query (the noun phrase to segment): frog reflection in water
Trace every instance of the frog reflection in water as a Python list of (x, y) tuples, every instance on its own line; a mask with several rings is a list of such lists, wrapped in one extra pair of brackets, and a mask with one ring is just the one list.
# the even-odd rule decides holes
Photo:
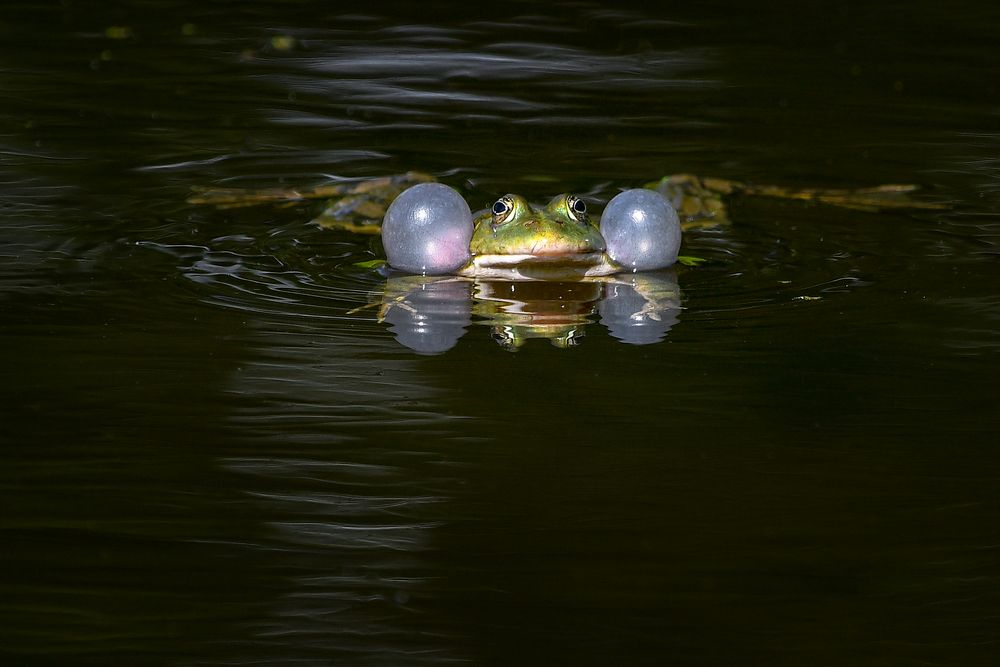
[(662, 340), (678, 320), (680, 309), (680, 294), (675, 273), (669, 269), (632, 275), (573, 281), (475, 279), (433, 276), (397, 276), (389, 278), (378, 300), (379, 321), (387, 323), (399, 342), (419, 352), (432, 353), (450, 349), (472, 324), (487, 324), (491, 329), (493, 339), (504, 349), (516, 350), (531, 339), (542, 338), (561, 348), (577, 345), (584, 336), (587, 326), (597, 319), (620, 341), (633, 344), (648, 344)]
[[(380, 321), (387, 321), (403, 344), (430, 353), (450, 348), (470, 323), (473, 312), (492, 326), (495, 340), (513, 350), (530, 338), (545, 338), (562, 348), (576, 343), (596, 310), (613, 335), (626, 342), (645, 343), (661, 340), (675, 321), (681, 304), (675, 274), (665, 269), (676, 261), (681, 228), (727, 223), (723, 196), (739, 193), (812, 200), (864, 210), (895, 208), (939, 208), (936, 204), (913, 201), (907, 195), (915, 187), (891, 185), (857, 190), (795, 190), (683, 175), (664, 178), (642, 190), (626, 191), (610, 202), (599, 225), (589, 218), (584, 200), (572, 195), (559, 195), (544, 206), (534, 206), (522, 197), (510, 193), (473, 217), (461, 196), (426, 174), (412, 173), (354, 183), (340, 183), (307, 190), (203, 190), (189, 201), (229, 208), (264, 203), (293, 203), (321, 197), (330, 201), (317, 221), (321, 226), (365, 233), (382, 233), (390, 265), (411, 274), (449, 274), (390, 276), (378, 302)], [(454, 228), (421, 230), (422, 221), (435, 216), (460, 220)], [(652, 227), (636, 230), (635, 220), (652, 219)], [(440, 206), (431, 200), (440, 194), (447, 200)]]

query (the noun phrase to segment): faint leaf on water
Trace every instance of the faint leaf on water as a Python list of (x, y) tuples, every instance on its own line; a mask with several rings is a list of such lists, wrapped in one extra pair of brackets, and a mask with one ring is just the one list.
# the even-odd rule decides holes
[(685, 266), (698, 266), (706, 262), (706, 259), (693, 256), (677, 256), (677, 262)]
[(288, 35), (275, 35), (270, 39), (270, 44), (273, 49), (277, 51), (291, 51), (296, 47), (297, 43), (296, 39), (292, 36)]
[(115, 25), (106, 27), (104, 33), (106, 38), (121, 40), (128, 39), (134, 36), (134, 34), (131, 27), (127, 26), (120, 26)]
[(386, 260), (382, 259), (372, 259), (374, 260), (369, 260), (355, 263), (354, 266), (361, 268), (370, 269), (376, 269), (381, 267), (387, 264)]

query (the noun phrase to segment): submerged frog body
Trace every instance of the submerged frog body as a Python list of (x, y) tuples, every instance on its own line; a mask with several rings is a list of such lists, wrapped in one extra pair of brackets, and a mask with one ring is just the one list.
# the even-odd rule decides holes
[[(265, 203), (292, 205), (313, 199), (328, 199), (328, 207), (315, 221), (322, 226), (362, 233), (382, 234), (390, 263), (405, 272), (517, 279), (544, 279), (589, 278), (624, 271), (642, 271), (669, 265), (675, 260), (680, 229), (728, 224), (725, 197), (743, 195), (798, 199), (869, 211), (906, 208), (941, 209), (943, 204), (917, 201), (908, 196), (917, 186), (887, 185), (857, 189), (801, 189), (749, 184), (718, 178), (700, 178), (685, 174), (668, 176), (646, 185), (644, 190), (626, 191), (647, 193), (643, 205), (618, 212), (610, 232), (606, 228), (613, 199), (598, 225), (589, 219), (582, 199), (560, 194), (545, 206), (533, 206), (519, 195), (507, 195), (473, 218), (460, 194), (436, 182), (432, 176), (417, 171), (393, 176), (323, 185), (310, 189), (203, 189), (188, 201), (228, 208)], [(391, 238), (388, 212), (422, 187), (447, 190), (456, 208), (454, 227), (432, 233), (419, 229), (397, 241)], [(659, 223), (648, 229), (634, 219), (660, 205), (649, 202), (652, 191), (659, 194), (680, 220), (676, 223), (661, 211), (649, 217)], [(406, 227), (413, 227), (413, 219), (434, 219), (434, 207), (419, 208), (419, 200)], [(677, 239), (661, 238), (670, 230), (676, 230)], [(393, 254), (412, 256), (394, 261)], [(448, 262), (438, 256), (446, 252)]]

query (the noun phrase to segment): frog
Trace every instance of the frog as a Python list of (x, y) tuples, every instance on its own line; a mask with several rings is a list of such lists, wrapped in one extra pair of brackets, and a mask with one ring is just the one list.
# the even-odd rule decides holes
[[(474, 313), (491, 326), (493, 337), (504, 349), (516, 350), (531, 338), (544, 338), (560, 348), (578, 344), (588, 319), (609, 290), (621, 289), (639, 298), (620, 301), (631, 309), (604, 322), (620, 332), (652, 323), (661, 328), (649, 340), (659, 340), (672, 325), (681, 306), (675, 274), (661, 271), (676, 261), (697, 265), (697, 259), (678, 256), (675, 245), (650, 272), (612, 255), (601, 225), (590, 216), (585, 199), (575, 194), (558, 194), (545, 204), (534, 204), (517, 193), (500, 196), (491, 207), (471, 215), (471, 234), (457, 243), (467, 246), (467, 256), (437, 276), (387, 274), (387, 284), (376, 302), (368, 305), (379, 306), (378, 321), (392, 323), (393, 313), (421, 315), (412, 331), (422, 331), (427, 318), (414, 296), (435, 289), (449, 288), (448, 282), (471, 281)], [(682, 231), (730, 224), (726, 198), (742, 195), (796, 199), (869, 211), (903, 208), (942, 208), (939, 203), (918, 201), (910, 197), (916, 185), (887, 185), (857, 189), (801, 189), (754, 185), (732, 180), (676, 174), (645, 184), (643, 190), (664, 200), (676, 218), (660, 229), (677, 228), (677, 245)], [(392, 209), (409, 193), (438, 184), (434, 177), (420, 171), (369, 179), (332, 183), (305, 189), (201, 189), (188, 201), (228, 209), (258, 204), (295, 205), (315, 199), (327, 199), (326, 209), (313, 221), (323, 228), (387, 236)], [(587, 299), (564, 299), (576, 309), (569, 315), (556, 313), (536, 299), (512, 298), (525, 280), (561, 283), (564, 295), (570, 283), (599, 283)], [(655, 233), (647, 241), (659, 242)], [(460, 195), (448, 188), (466, 206)]]
[[(354, 184), (334, 184), (307, 190), (287, 189), (248, 191), (225, 189), (204, 191), (188, 200), (194, 203), (211, 204), (224, 209), (269, 202), (289, 205), (309, 199), (326, 198), (329, 206), (316, 221), (321, 225), (365, 233), (381, 233), (389, 265), (405, 272), (430, 274), (447, 273), (466, 277), (547, 280), (565, 277), (589, 278), (614, 274), (627, 269), (644, 270), (670, 265), (675, 261), (680, 239), (678, 216), (664, 197), (649, 190), (628, 190), (611, 201), (600, 224), (590, 218), (584, 198), (571, 194), (559, 194), (545, 205), (535, 205), (519, 194), (511, 193), (498, 198), (491, 208), (473, 215), (459, 193), (420, 171)], [(617, 233), (610, 245), (602, 228), (616, 201), (629, 194), (650, 199), (639, 229), (632, 222), (627, 234)], [(647, 248), (657, 249), (662, 244), (668, 245), (652, 259), (648, 256), (634, 257), (626, 253), (643, 255)]]
[[(533, 204), (519, 194), (507, 194), (496, 200), (492, 207), (472, 215), (451, 189), (427, 183), (408, 189), (389, 207), (382, 230), (390, 266), (410, 270), (390, 272), (380, 296), (378, 322), (386, 322), (401, 343), (424, 353), (452, 345), (471, 324), (488, 323), (494, 342), (512, 352), (534, 339), (545, 339), (560, 349), (579, 345), (588, 323), (598, 319), (617, 337), (628, 342), (660, 340), (676, 318), (668, 315), (679, 308), (679, 292), (674, 274), (663, 271), (626, 272), (620, 255), (614, 257), (600, 225), (589, 216), (585, 201), (577, 195), (559, 194), (545, 204)], [(680, 239), (679, 225), (672, 209), (661, 196), (647, 190), (638, 195), (651, 198), (664, 216), (649, 215), (667, 227), (648, 236), (652, 242), (662, 238), (669, 246), (652, 268), (663, 269), (674, 262)], [(428, 275), (410, 257), (409, 246), (416, 246), (418, 262), (431, 262), (439, 275)], [(439, 225), (441, 218), (470, 219), (470, 227)], [(451, 258), (455, 248), (461, 250), (454, 268), (446, 271), (441, 258)], [(631, 310), (611, 309), (610, 303), (627, 304)], [(448, 233), (426, 241), (443, 226)], [(435, 200), (441, 196), (451, 200), (449, 206)]]

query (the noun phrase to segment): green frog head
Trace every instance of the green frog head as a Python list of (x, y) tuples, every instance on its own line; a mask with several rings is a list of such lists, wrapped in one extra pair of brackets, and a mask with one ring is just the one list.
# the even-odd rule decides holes
[(577, 196), (563, 194), (556, 196), (545, 206), (534, 207), (524, 198), (515, 194), (508, 194), (497, 200), (490, 211), (484, 211), (475, 218), (470, 250), (473, 255), (528, 255), (542, 257), (550, 257), (600, 252), (605, 251), (605, 242), (597, 226), (588, 217), (585, 202)]

